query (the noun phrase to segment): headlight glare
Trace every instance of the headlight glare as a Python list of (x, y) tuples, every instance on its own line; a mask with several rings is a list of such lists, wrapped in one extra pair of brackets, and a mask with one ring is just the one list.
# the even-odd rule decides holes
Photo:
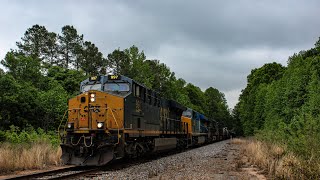
[(94, 102), (95, 100), (94, 96), (93, 98), (92, 96), (90, 99), (91, 102)]
[(68, 129), (70, 129), (74, 126), (72, 126), (73, 124), (72, 123), (68, 123), (67, 125)]
[(98, 122), (97, 126), (100, 130), (103, 126), (103, 122)]
[(95, 94), (93, 94), (89, 95), (93, 98), (95, 97)]

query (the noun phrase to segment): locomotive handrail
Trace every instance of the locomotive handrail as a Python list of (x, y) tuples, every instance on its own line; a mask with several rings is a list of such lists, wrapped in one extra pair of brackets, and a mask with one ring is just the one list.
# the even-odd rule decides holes
[(118, 123), (111, 108), (106, 108), (107, 110), (110, 109), (112, 115), (118, 128), (117, 127), (118, 132), (118, 136), (117, 134), (118, 137), (117, 136), (118, 141), (116, 144), (119, 144), (120, 142), (120, 128)]
[(70, 141), (73, 146), (77, 146), (80, 142), (82, 137), (83, 137), (85, 136), (80, 136), (80, 137), (77, 143), (75, 145), (73, 142), (73, 137), (71, 137), (71, 141)]
[[(60, 138), (60, 129), (66, 115), (68, 111), (76, 110), (80, 110), (82, 108), (75, 108), (71, 109), (67, 109), (64, 114), (62, 119), (61, 119), (60, 123), (58, 127), (58, 134)], [(66, 125), (68, 121), (67, 120), (63, 129), (64, 132), (67, 130), (65, 129), (66, 127)], [(79, 111), (78, 112), (79, 114)]]
[(166, 118), (171, 121), (175, 121), (179, 122), (182, 121), (178, 119)]
[(182, 120), (169, 118), (166, 116), (159, 116), (162, 117), (171, 121), (180, 121)]
[[(60, 139), (60, 129), (62, 124), (67, 112), (70, 110), (68, 109), (67, 109), (64, 114), (62, 120), (61, 119), (58, 129), (58, 133)], [(64, 133), (65, 131), (65, 126), (64, 128)]]

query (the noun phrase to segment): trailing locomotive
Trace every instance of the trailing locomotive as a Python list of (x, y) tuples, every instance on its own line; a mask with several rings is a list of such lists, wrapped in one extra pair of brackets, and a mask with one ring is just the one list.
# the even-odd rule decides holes
[(166, 150), (176, 148), (182, 149), (192, 146), (211, 142), (224, 139), (228, 137), (228, 133), (227, 129), (218, 128), (218, 124), (213, 120), (209, 119), (203, 115), (174, 101), (162, 98), (158, 93), (127, 77), (118, 75), (101, 76), (91, 77), (81, 82), (80, 89), (81, 93), (68, 101), (68, 119), (66, 125), (63, 127), (65, 132), (62, 138), (62, 160), (65, 164), (82, 165), (104, 165), (112, 160), (127, 157), (139, 157), (146, 153)]

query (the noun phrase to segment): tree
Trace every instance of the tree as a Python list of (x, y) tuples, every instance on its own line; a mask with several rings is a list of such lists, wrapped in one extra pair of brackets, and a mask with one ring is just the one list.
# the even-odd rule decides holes
[(4, 70), (0, 68), (0, 76), (5, 75), (5, 74)]
[(230, 128), (232, 128), (233, 124), (232, 125), (230, 114), (228, 108), (228, 107), (224, 94), (219, 91), (218, 89), (211, 87), (207, 88), (204, 93), (205, 99), (205, 114), (209, 117), (216, 120), (219, 124), (224, 124), (224, 126), (226, 126)]
[(125, 54), (129, 57), (131, 66), (130, 71), (131, 72), (127, 75), (131, 78), (135, 80), (144, 84), (149, 88), (153, 87), (152, 86), (153, 76), (150, 76), (151, 72), (151, 70), (147, 63), (145, 63), (146, 59), (146, 57), (143, 51), (140, 52), (138, 48), (136, 46), (132, 46), (129, 48), (124, 50)]
[(10, 125), (16, 125), (14, 126), (24, 127), (28, 124), (34, 125), (36, 128), (37, 120), (39, 120), (35, 118), (37, 113), (37, 104), (36, 100), (38, 96), (38, 90), (32, 86), (31, 83), (22, 81), (17, 81), (9, 74), (5, 75), (0, 77), (0, 115), (2, 118), (0, 125), (2, 127), (5, 129), (9, 128)]
[[(58, 82), (59, 81), (52, 80), (48, 80), (47, 82), (48, 90), (46, 91), (40, 91), (39, 94), (37, 101), (38, 103), (38, 109), (37, 109), (39, 116), (39, 121), (40, 127), (46, 130), (56, 130), (56, 127), (58, 127), (65, 111), (67, 110), (67, 106), (66, 99), (68, 99), (68, 94)], [(79, 84), (78, 87), (79, 89)]]
[(285, 68), (281, 64), (275, 63), (269, 63), (264, 65), (260, 68), (254, 69), (252, 70), (250, 75), (248, 75), (247, 80), (247, 86), (242, 92), (239, 98), (239, 104), (236, 111), (239, 112), (240, 117), (235, 118), (240, 119), (243, 125), (244, 135), (253, 135), (254, 131), (259, 129), (263, 126), (264, 122), (264, 102), (266, 94), (264, 86), (278, 80), (282, 78), (285, 71)]
[(41, 75), (40, 68), (41, 70), (40, 60), (39, 62), (38, 58), (34, 58), (30, 56), (26, 56), (20, 53), (19, 53), (12, 51), (7, 53), (5, 57), (0, 63), (8, 69), (8, 74), (12, 75), (15, 78), (19, 80), (27, 81), (35, 83), (38, 83), (39, 78)]
[(104, 65), (106, 64), (102, 54), (95, 45), (90, 42), (86, 41), (83, 46), (83, 49), (81, 55), (82, 60), (80, 63), (81, 67), (86, 73), (86, 75), (97, 75)]
[[(83, 71), (71, 70), (66, 69), (56, 66), (52, 66), (48, 71), (47, 76), (57, 81), (70, 96), (71, 96), (75, 95), (79, 93), (80, 86), (80, 82), (86, 79), (87, 77)], [(47, 88), (43, 90), (46, 91), (51, 90), (49, 89), (48, 88), (50, 86), (46, 86)]]
[(245, 133), (243, 133), (243, 129), (241, 121), (239, 118), (240, 116), (239, 108), (237, 106), (240, 104), (237, 104), (232, 111), (231, 117), (232, 119), (233, 124), (232, 122), (233, 127), (232, 130), (235, 134), (237, 136), (241, 136)]
[(110, 70), (113, 74), (118, 74), (128, 76), (130, 75), (131, 68), (132, 64), (131, 60), (127, 54), (125, 52), (118, 49), (117, 49), (112, 52), (113, 53), (108, 54), (107, 58), (108, 62), (108, 66)]
[(53, 60), (56, 58), (57, 54), (56, 34), (52, 32), (48, 32), (46, 28), (42, 26), (36, 24), (30, 28), (25, 32), (24, 37), (21, 38), (22, 42), (16, 42), (17, 47), (18, 45), (19, 52), (27, 56), (31, 56), (33, 58), (37, 58), (40, 60), (46, 60), (51, 63), (53, 63)]
[(191, 102), (191, 108), (199, 112), (204, 114), (205, 108), (205, 98), (203, 93), (200, 88), (190, 83), (188, 83), (185, 88), (186, 91), (189, 98)]
[(144, 62), (148, 65), (150, 72), (149, 70), (150, 75), (147, 76), (152, 76), (152, 84), (151, 88), (157, 90), (155, 91), (162, 92), (164, 96), (165, 95), (168, 93), (169, 93), (169, 89), (172, 84), (172, 82), (176, 80), (173, 73), (170, 70), (164, 63), (160, 63), (160, 61), (158, 60), (147, 60)]
[(78, 32), (73, 26), (67, 25), (62, 28), (62, 35), (58, 35), (59, 49), (59, 54), (61, 55), (59, 64), (60, 66), (68, 69), (70, 64), (73, 64), (78, 71), (81, 58), (78, 57), (81, 53), (82, 44), (83, 40), (83, 35), (78, 35)]
[(186, 81), (184, 79), (181, 78), (177, 79), (173, 79), (172, 82), (173, 80), (172, 86), (169, 87), (170, 92), (166, 94), (169, 94), (169, 99), (170, 97), (183, 105), (187, 107), (191, 107), (192, 104), (188, 95), (188, 93), (185, 87), (186, 85)]
[(58, 46), (57, 42), (58, 38), (57, 34), (52, 32), (49, 32), (47, 38), (47, 40), (45, 42), (45, 48), (43, 53), (46, 61), (50, 66), (55, 65), (58, 63), (58, 55), (59, 57), (58, 50)]
[[(302, 51), (289, 57), (287, 69), (275, 63), (270, 64), (266, 64), (260, 68), (254, 69), (248, 77), (248, 82), (247, 86), (242, 92), (240, 96), (239, 101), (234, 110), (233, 117), (236, 120), (241, 122), (245, 135), (257, 134), (259, 138), (273, 143), (277, 143), (285, 146), (287, 150), (293, 152), (298, 156), (307, 162), (308, 168), (313, 166), (319, 162), (320, 156), (320, 144), (318, 140), (320, 137), (319, 125), (320, 121), (319, 109), (320, 93), (319, 87), (320, 83), (320, 41), (315, 42), (315, 47), (308, 50)], [(312, 172), (302, 170), (302, 174), (307, 178), (313, 179), (316, 171)]]

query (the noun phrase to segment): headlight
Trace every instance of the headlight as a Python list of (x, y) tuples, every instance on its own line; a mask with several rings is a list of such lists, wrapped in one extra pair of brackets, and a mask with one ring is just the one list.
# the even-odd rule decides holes
[(95, 102), (95, 94), (90, 94), (90, 102)]
[(104, 125), (103, 122), (99, 122), (97, 125), (97, 126), (100, 130), (103, 126)]
[(69, 129), (73, 128), (73, 123), (68, 123), (67, 126), (68, 130)]

